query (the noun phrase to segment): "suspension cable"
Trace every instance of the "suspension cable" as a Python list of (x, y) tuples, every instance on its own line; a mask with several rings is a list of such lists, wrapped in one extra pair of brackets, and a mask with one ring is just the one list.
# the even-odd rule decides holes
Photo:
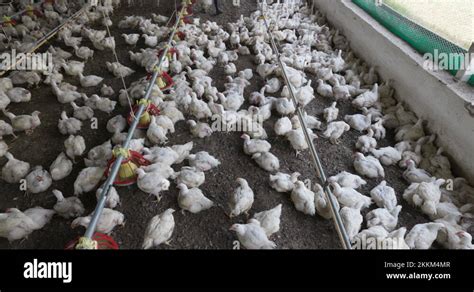
[(337, 211), (332, 192), (328, 184), (324, 170), (314, 144), (308, 133), (305, 118), (304, 119), (305, 113), (303, 107), (300, 105), (295, 96), (291, 82), (290, 82), (286, 72), (285, 66), (281, 60), (281, 56), (275, 41), (271, 30), (267, 22), (263, 7), (263, 3), (260, 7), (261, 14), (269, 37), (272, 48), (277, 57), (277, 61), (280, 68), (286, 84), (289, 90), (290, 96), (295, 106), (299, 120), (302, 126), (302, 131), (305, 137), (305, 139), (309, 147), (317, 175), (323, 187), (326, 196), (326, 200), (329, 204), (335, 227), (342, 245), (344, 249), (351, 249), (351, 243), (346, 231), (343, 223), (338, 211)]
[[(90, 222), (83, 237), (85, 238), (91, 240), (95, 231), (101, 214), (105, 206), (106, 199), (109, 192), (118, 173), (123, 160), (126, 157), (122, 154), (119, 154), (111, 167), (110, 173), (102, 187), (102, 190)], [(179, 13), (176, 14), (176, 19), (175, 24), (170, 34), (169, 39), (164, 48), (159, 60), (154, 67), (154, 72), (151, 78), (143, 100), (148, 100), (152, 92), (155, 83), (161, 72), (161, 68), (164, 62), (176, 32), (178, 28), (182, 17), (187, 6), (184, 1), (182, 7)], [(122, 146), (122, 148), (127, 149), (133, 136), (139, 122), (139, 118), (143, 113), (146, 107), (146, 103), (141, 103), (137, 111), (129, 130), (125, 141)]]
[[(121, 81), (126, 94), (127, 99), (132, 117), (135, 118), (135, 115), (134, 115), (132, 102), (128, 92), (128, 88), (125, 81), (122, 70), (119, 70), (120, 76)], [(104, 22), (109, 38), (112, 38), (112, 36), (107, 20), (110, 20), (108, 13), (105, 12), (105, 10), (102, 10), (102, 14), (104, 19)], [(117, 63), (121, 64), (118, 57), (115, 46), (115, 38), (114, 40), (114, 46), (112, 47), (112, 51), (115, 59)]]

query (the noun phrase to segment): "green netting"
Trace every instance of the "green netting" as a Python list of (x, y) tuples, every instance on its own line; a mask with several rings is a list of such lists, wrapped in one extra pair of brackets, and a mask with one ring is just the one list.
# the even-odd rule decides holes
[[(446, 66), (454, 69), (448, 70), (452, 75), (456, 75), (461, 65), (467, 52), (468, 51), (410, 20), (384, 4), (380, 5), (374, 0), (351, 0), (356, 4), (367, 12), (375, 19), (393, 33), (408, 43), (421, 54), (430, 53), (435, 56), (436, 49), (438, 55), (442, 53), (451, 55)], [(468, 81), (469, 85), (474, 85), (474, 75)]]

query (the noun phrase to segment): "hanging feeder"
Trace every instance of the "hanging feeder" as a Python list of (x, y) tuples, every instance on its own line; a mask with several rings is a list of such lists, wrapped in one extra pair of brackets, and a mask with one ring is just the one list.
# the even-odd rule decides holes
[(180, 32), (177, 32), (174, 36), (173, 40), (177, 42), (180, 41), (184, 40), (186, 38), (186, 34), (184, 32), (178, 31)]
[(105, 234), (96, 232), (91, 238), (83, 237), (78, 237), (68, 243), (65, 247), (66, 250), (71, 250), (75, 249), (82, 250), (80, 249), (89, 250), (98, 250), (96, 249), (105, 250), (118, 250), (119, 248), (118, 244), (109, 236)]
[(166, 72), (165, 71), (161, 71), (156, 80), (156, 83), (162, 91), (166, 90), (173, 86), (174, 85), (174, 81), (170, 75)]
[(3, 20), (2, 26), (10, 27), (16, 25), (16, 21), (10, 17), (9, 16), (5, 16), (4, 15)]
[(193, 23), (192, 16), (185, 16), (181, 17), (180, 21), (180, 25), (188, 24), (192, 24)]
[[(184, 17), (192, 16), (193, 14), (193, 9), (192, 5), (188, 5), (190, 4), (186, 5), (182, 15)], [(177, 8), (181, 11), (181, 7)]]
[(151, 121), (151, 116), (156, 116), (160, 114), (160, 110), (149, 100), (141, 99), (137, 102), (137, 104), (133, 106), (132, 111), (128, 116), (127, 121), (130, 126), (133, 121), (133, 120), (137, 113), (140, 105), (144, 104), (146, 106), (142, 114), (139, 119), (139, 122), (137, 126), (137, 129), (146, 129), (148, 128)]
[(26, 14), (31, 17), (35, 16), (40, 17), (44, 15), (39, 11), (40, 10), (34, 8), (32, 5), (27, 5), (29, 6), (26, 6), (25, 10), (25, 14)]
[(113, 158), (109, 160), (105, 173), (105, 177), (109, 175), (110, 170), (116, 159), (120, 155), (124, 157), (121, 163), (118, 173), (113, 183), (116, 186), (128, 186), (136, 183), (137, 179), (136, 169), (143, 165), (148, 165), (151, 163), (144, 158), (141, 154), (135, 151), (123, 148), (117, 148), (113, 150)]

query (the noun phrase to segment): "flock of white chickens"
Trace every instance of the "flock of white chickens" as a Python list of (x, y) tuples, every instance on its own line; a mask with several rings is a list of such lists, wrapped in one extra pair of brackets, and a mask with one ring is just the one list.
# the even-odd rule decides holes
[[(317, 138), (316, 131), (336, 146), (344, 133), (352, 129), (361, 133), (356, 143), (353, 165), (357, 174), (345, 171), (329, 178), (340, 215), (351, 241), (366, 235), (380, 240), (396, 239), (405, 243), (399, 248), (429, 249), (435, 241), (441, 246), (452, 249), (472, 249), (472, 236), (467, 232), (474, 214), (474, 189), (462, 178), (453, 178), (449, 161), (435, 144), (435, 135), (426, 135), (422, 121), (393, 97), (394, 93), (389, 82), (382, 83), (374, 68), (370, 68), (352, 53), (344, 36), (325, 25), (324, 17), (303, 6), (294, 11), (284, 6), (266, 6), (266, 17), (280, 46), (281, 57), (299, 105), (304, 107), (317, 97), (335, 101), (324, 112), (322, 119), (306, 114), (305, 119), (311, 139)], [(289, 194), (297, 210), (311, 216), (317, 215), (329, 220), (332, 216), (322, 187), (316, 183), (310, 187), (298, 179), (299, 173), (288, 174), (279, 172), (279, 159), (270, 152), (272, 145), (266, 140), (269, 135), (283, 136), (297, 153), (308, 149), (295, 109), (269, 41), (269, 36), (260, 13), (256, 11), (249, 17), (242, 17), (235, 23), (229, 23), (225, 29), (210, 20), (202, 23), (196, 17), (192, 24), (182, 24), (179, 29), (185, 36), (185, 40), (176, 40), (173, 47), (178, 51), (167, 66), (176, 84), (164, 94), (157, 85), (153, 86), (150, 98), (162, 114), (153, 117), (148, 130), (137, 131), (130, 148), (143, 154), (152, 164), (137, 169), (139, 189), (160, 199), (173, 180), (179, 190), (178, 204), (183, 212), (198, 213), (217, 206), (199, 188), (205, 181), (205, 172), (220, 165), (220, 161), (205, 151), (193, 153), (193, 141), (180, 145), (165, 146), (168, 134), (174, 134), (176, 122), (186, 121), (192, 135), (197, 138), (210, 137), (214, 130), (209, 121), (217, 116), (227, 126), (244, 121), (251, 125), (242, 135), (244, 153), (269, 174), (269, 184), (276, 191)], [(2, 168), (2, 180), (11, 184), (26, 183), (26, 192), (34, 194), (48, 191), (53, 181), (62, 180), (70, 174), (77, 159), (83, 157), (86, 167), (81, 170), (74, 183), (74, 194), (66, 197), (58, 190), (50, 190), (58, 200), (53, 210), (36, 207), (23, 211), (11, 208), (0, 214), (0, 236), (12, 241), (22, 239), (46, 225), (54, 215), (73, 220), (71, 226), (89, 226), (91, 215), (86, 216), (79, 195), (95, 191), (98, 197), (108, 161), (112, 158), (114, 145), (120, 145), (126, 137), (127, 121), (121, 114), (113, 117), (106, 123), (111, 139), (89, 150), (87, 154), (85, 140), (80, 134), (83, 121), (93, 119), (95, 111), (112, 112), (118, 103), (125, 108), (129, 106), (129, 98), (137, 100), (143, 97), (148, 84), (146, 76), (133, 82), (116, 94), (112, 88), (104, 84), (97, 93), (88, 97), (75, 86), (63, 81), (63, 73), (78, 79), (82, 87), (98, 87), (105, 79), (94, 75), (83, 76), (85, 62), (93, 56), (94, 50), (115, 50), (115, 39), (104, 30), (93, 30), (89, 24), (115, 25), (104, 14), (112, 14), (119, 1), (106, 1), (104, 5), (82, 15), (58, 34), (58, 38), (70, 51), (51, 45), (48, 50), (54, 57), (54, 72), (43, 79), (37, 72), (17, 71), (0, 80), (0, 106), (7, 120), (0, 120), (0, 137), (31, 131), (41, 126), (39, 112), (17, 116), (6, 108), (12, 102), (29, 102), (31, 93), (20, 85), (49, 84), (59, 103), (71, 105), (72, 117), (64, 111), (59, 118), (58, 131), (65, 136), (64, 149), (48, 169), (15, 159), (4, 140), (0, 140), (0, 156), (8, 159)], [(136, 30), (136, 33), (121, 35), (129, 46), (135, 46), (141, 37), (148, 48), (129, 53), (130, 59), (150, 73), (158, 58), (157, 53), (167, 40), (170, 30), (167, 17), (153, 14), (152, 20), (137, 16), (127, 16), (117, 24), (119, 28)], [(280, 230), (281, 203), (272, 209), (256, 213), (246, 223), (229, 226), (245, 249), (268, 249), (277, 247), (270, 237)], [(394, 189), (383, 181), (366, 195), (356, 191), (370, 179), (385, 177), (384, 166), (397, 165), (404, 169), (403, 177), (411, 184), (402, 197), (434, 222), (415, 225), (408, 233), (405, 227), (396, 228), (401, 210)], [(170, 241), (175, 225), (172, 208), (150, 219), (143, 241), (143, 248), (148, 249)], [(238, 186), (230, 196), (228, 214), (230, 218), (253, 211), (254, 192), (245, 178), (236, 178)], [(108, 234), (125, 222), (124, 214), (113, 209), (121, 202), (117, 191), (112, 187), (96, 230)], [(25, 34), (14, 30), (34, 31), (39, 29), (40, 20), (24, 15), (20, 24), (6, 32), (20, 43)], [(67, 1), (56, 1), (54, 5), (45, 6), (49, 22), (58, 23), (67, 10)], [(209, 73), (215, 66), (222, 66), (227, 76), (224, 92), (217, 90)], [(117, 62), (106, 62), (107, 69), (116, 77), (127, 77), (135, 71)], [(266, 86), (246, 97), (243, 91), (252, 81), (254, 72), (266, 80)], [(238, 71), (234, 63), (242, 55), (254, 55), (257, 68)], [(378, 140), (385, 138), (387, 128), (396, 129), (395, 139), (398, 143), (392, 147), (377, 147)], [(337, 104), (350, 103), (360, 113), (340, 118)], [(274, 114), (281, 116), (274, 125), (274, 133), (267, 133), (259, 120), (267, 121)], [(364, 219), (360, 212), (374, 203), (378, 206), (365, 215), (367, 229), (361, 230)], [(95, 49), (80, 44), (84, 38), (90, 40)], [(189, 164), (176, 171), (171, 166), (185, 162)], [(317, 78), (317, 84), (311, 84), (311, 78)], [(83, 61), (70, 60), (74, 55)], [(243, 104), (252, 104), (246, 109), (242, 109)]]

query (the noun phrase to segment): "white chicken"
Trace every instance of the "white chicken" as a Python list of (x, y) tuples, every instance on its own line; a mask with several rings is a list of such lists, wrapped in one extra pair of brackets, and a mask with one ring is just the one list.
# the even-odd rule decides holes
[(175, 227), (175, 223), (174, 219), (173, 214), (176, 210), (169, 208), (162, 213), (153, 217), (148, 224), (145, 232), (144, 241), (142, 245), (142, 249), (149, 249), (153, 247), (156, 247), (163, 243), (165, 244), (169, 244), (172, 235)]
[(385, 208), (390, 211), (394, 209), (397, 205), (397, 198), (395, 192), (395, 191), (392, 187), (388, 186), (386, 181), (384, 179), (380, 184), (375, 187), (370, 191), (370, 195), (373, 200), (379, 208)]
[[(332, 218), (332, 213), (330, 203), (326, 198), (324, 191), (321, 185), (317, 184), (315, 184), (315, 207), (318, 214), (324, 218), (328, 220)], [(331, 194), (332, 201), (334, 202), (335, 210), (335, 212), (339, 212), (340, 208), (340, 204), (335, 196)]]
[(196, 187), (192, 187), (190, 190), (184, 183), (179, 183), (177, 186), (180, 191), (178, 197), (178, 204), (183, 211), (185, 210), (195, 214), (208, 209), (212, 207), (214, 203), (206, 197), (200, 189)]
[(352, 105), (360, 110), (363, 106), (364, 107), (368, 108), (374, 106), (377, 101), (378, 103), (379, 99), (378, 84), (375, 84), (371, 90), (363, 93), (358, 96), (352, 101)]
[(385, 177), (385, 173), (383, 168), (378, 159), (370, 155), (368, 156), (364, 156), (361, 152), (357, 152), (353, 155), (355, 156), (354, 163), (354, 167), (357, 172), (362, 175), (370, 178)]
[(330, 98), (334, 95), (332, 86), (328, 84), (324, 83), (324, 81), (322, 80), (317, 80), (317, 84), (318, 84), (316, 91), (319, 95), (326, 98)]
[(339, 112), (339, 110), (337, 107), (337, 102), (333, 102), (330, 107), (324, 109), (323, 113), (324, 115), (324, 119), (325, 119), (327, 123), (329, 123), (336, 120), (338, 116)]
[(369, 113), (368, 115), (358, 114), (350, 115), (345, 115), (344, 119), (352, 128), (360, 132), (361, 132), (368, 129), (371, 125), (371, 116), (373, 116)]
[(10, 242), (21, 239), (26, 238), (35, 230), (39, 229), (39, 225), (33, 220), (18, 209), (14, 208), (6, 209), (6, 213), (0, 213), (0, 237), (7, 238)]
[(129, 45), (135, 46), (139, 39), (140, 35), (135, 33), (133, 34), (128, 34), (130, 35), (124, 34), (120, 35), (124, 38), (125, 43), (127, 43)]
[(178, 164), (181, 163), (190, 155), (190, 152), (193, 148), (194, 144), (192, 141), (185, 144), (179, 145), (174, 145), (170, 148), (178, 154), (178, 158), (173, 162)]
[[(108, 191), (105, 203), (105, 207), (108, 208), (113, 209), (117, 206), (121, 204), (120, 198), (118, 193), (115, 187), (111, 186)], [(96, 192), (96, 197), (98, 201), (100, 198), (101, 193), (103, 190), (102, 188), (98, 188)]]
[(184, 165), (179, 172), (176, 172), (176, 184), (178, 184), (182, 183), (191, 188), (196, 188), (203, 184), (205, 180), (205, 175), (203, 171), (194, 167), (185, 166)]
[(363, 220), (363, 216), (361, 214), (359, 209), (352, 208), (348, 207), (343, 207), (339, 212), (344, 226), (348, 236), (351, 241), (359, 232), (360, 231)]
[(372, 203), (371, 198), (364, 195), (353, 189), (349, 187), (342, 187), (336, 182), (331, 183), (333, 190), (334, 195), (342, 206), (346, 206), (352, 208), (359, 209), (368, 208)]
[(276, 244), (272, 241), (269, 240), (264, 230), (261, 226), (259, 221), (255, 219), (250, 219), (247, 224), (235, 224), (231, 226), (230, 230), (235, 231), (238, 239), (241, 244), (247, 249), (272, 249), (276, 247)]
[(239, 187), (235, 189), (230, 198), (229, 206), (231, 210), (230, 214), (230, 218), (241, 215), (243, 213), (249, 214), (248, 212), (252, 206), (254, 199), (254, 191), (250, 188), (248, 183), (245, 179), (241, 178), (237, 178), (236, 181), (239, 185)]
[(9, 148), (7, 143), (5, 142), (0, 138), (0, 158), (2, 157), (8, 152)]
[(100, 83), (105, 79), (99, 76), (93, 75), (84, 76), (81, 72), (78, 76), (79, 76), (79, 78), (81, 86), (85, 88), (90, 87), (94, 87), (100, 84)]
[(64, 135), (74, 135), (81, 130), (82, 126), (82, 122), (79, 120), (73, 117), (69, 118), (64, 110), (63, 112), (62, 110), (60, 121), (59, 119), (58, 126), (59, 132)]
[(408, 160), (406, 164), (407, 164), (407, 169), (403, 172), (403, 176), (406, 181), (413, 183), (428, 182), (432, 180), (431, 174), (424, 170), (416, 167), (414, 161), (412, 160)]
[(106, 66), (109, 72), (110, 72), (118, 78), (120, 77), (124, 77), (124, 78), (134, 73), (135, 71), (132, 69), (121, 64), (117, 62), (109, 63), (111, 62), (106, 62)]
[(418, 224), (414, 226), (406, 236), (405, 240), (408, 246), (412, 249), (429, 249), (438, 236), (438, 232), (445, 226), (441, 223), (435, 223), (431, 222), (431, 223)]
[(167, 179), (163, 178), (160, 173), (156, 172), (151, 172), (147, 173), (144, 169), (139, 168), (135, 171), (138, 176), (137, 181), (137, 185), (140, 190), (146, 193), (153, 195), (157, 198), (157, 202), (161, 200), (160, 192), (165, 191), (169, 189), (170, 183)]
[(3, 114), (10, 119), (11, 123), (11, 125), (14, 131), (24, 131), (28, 134), (32, 133), (34, 129), (41, 125), (41, 120), (40, 122), (39, 116), (40, 112), (39, 111), (35, 111), (30, 115), (19, 115), (17, 116), (10, 112), (8, 112), (3, 110)]
[(415, 141), (425, 136), (425, 133), (423, 127), (423, 121), (422, 119), (418, 119), (418, 121), (414, 124), (407, 124), (402, 126), (396, 130), (397, 132), (395, 136), (395, 140), (398, 141), (408, 140)]
[(73, 160), (73, 163), (76, 156), (81, 156), (84, 152), (86, 148), (85, 141), (83, 137), (79, 135), (75, 136), (71, 135), (65, 140), (64, 144), (67, 156)]
[(245, 134), (244, 134), (240, 137), (245, 140), (244, 141), (243, 150), (244, 148), (244, 153), (248, 155), (252, 155), (256, 153), (261, 153), (270, 151), (271, 147), (271, 145), (268, 141), (260, 139), (251, 139), (249, 135)]
[(86, 106), (79, 106), (74, 102), (72, 102), (70, 103), (74, 110), (73, 116), (77, 119), (81, 120), (83, 121), (92, 119), (93, 115), (94, 117), (94, 112), (90, 107)]
[(30, 169), (30, 163), (26, 162), (16, 159), (11, 153), (7, 152), (5, 156), (8, 160), (6, 164), (2, 167), (2, 179), (9, 183), (19, 183), (21, 179), (23, 179), (28, 173)]
[(316, 210), (315, 209), (315, 194), (311, 190), (307, 188), (303, 182), (297, 181), (294, 185), (296, 186), (292, 189), (291, 198), (297, 210), (311, 216), (315, 215)]
[(402, 208), (403, 207), (399, 205), (392, 209), (393, 210), (388, 210), (384, 208), (378, 208), (371, 211), (366, 215), (367, 225), (369, 228), (371, 227), (380, 225), (390, 232), (390, 231), (394, 230), (398, 222), (398, 216)]
[(157, 162), (163, 163), (167, 165), (171, 165), (175, 163), (180, 158), (180, 154), (179, 154), (170, 147), (160, 147), (154, 146), (156, 147), (148, 148), (143, 148), (142, 151), (144, 154), (144, 158), (152, 162), (153, 163), (159, 163)]
[(269, 210), (264, 211), (254, 214), (253, 219), (259, 221), (261, 226), (264, 230), (267, 237), (269, 237), (273, 234), (279, 231), (280, 227), (280, 221), (282, 206), (282, 204), (280, 204), (275, 207)]
[(270, 186), (274, 189), (279, 192), (290, 192), (294, 189), (294, 185), (297, 181), (300, 174), (301, 173), (295, 172), (291, 174), (292, 175), (280, 172), (278, 172), (274, 175), (270, 174), (269, 178), (270, 184)]
[[(96, 227), (96, 231), (101, 233), (110, 234), (116, 226), (120, 225), (124, 225), (124, 221), (125, 217), (121, 212), (107, 208), (104, 208), (100, 216)], [(76, 228), (78, 226), (82, 226), (87, 228), (92, 218), (92, 214), (85, 217), (79, 217), (72, 221), (71, 226), (72, 228)]]
[(374, 131), (370, 128), (369, 128), (366, 135), (363, 135), (359, 136), (357, 140), (355, 145), (358, 150), (362, 153), (366, 153), (377, 146), (377, 141), (374, 137), (373, 139), (374, 133)]
[(275, 133), (280, 136), (286, 135), (288, 132), (292, 130), (292, 123), (288, 117), (282, 117), (275, 122), (274, 129)]
[(343, 134), (345, 132), (350, 130), (350, 126), (346, 123), (342, 121), (335, 121), (329, 123), (326, 130), (322, 135), (327, 138), (329, 138), (330, 142), (333, 144), (339, 144), (340, 142), (340, 138)]
[(42, 166), (37, 166), (33, 168), (33, 169), (25, 178), (27, 185), (27, 192), (30, 193), (37, 194), (35, 193), (40, 193), (45, 191), (50, 187), (52, 183), (52, 179), (51, 176), (48, 171), (43, 169)]
[(350, 188), (357, 189), (362, 186), (366, 184), (367, 184), (367, 182), (359, 176), (345, 171), (342, 171), (336, 175), (329, 177), (328, 180), (329, 183), (336, 182), (341, 186)]
[(201, 170), (202, 171), (207, 171), (220, 165), (220, 161), (205, 151), (201, 151), (194, 154), (192, 154), (188, 155), (187, 160), (189, 161), (189, 165), (196, 168)]
[(76, 196), (92, 191), (100, 182), (103, 177), (105, 171), (105, 167), (88, 167), (81, 170), (76, 179), (74, 183), (74, 195)]
[(168, 140), (167, 136), (166, 138), (167, 130), (161, 126), (157, 124), (155, 116), (151, 116), (151, 121), (146, 133), (147, 136), (150, 141), (154, 144), (159, 144), (166, 143)]
[(210, 137), (208, 136), (212, 135), (213, 131), (209, 125), (209, 124), (202, 122), (197, 122), (193, 120), (188, 120), (188, 122), (187, 122), (190, 128), (190, 132), (196, 137), (201, 138)]
[(269, 152), (260, 152), (252, 155), (252, 159), (263, 169), (269, 172), (273, 172), (278, 171), (279, 167), (280, 169), (280, 164), (278, 159), (276, 156)]
[(373, 155), (374, 156), (379, 159), (379, 160), (383, 165), (388, 166), (398, 163), (401, 159), (402, 158), (401, 154), (396, 148), (388, 146), (389, 147), (384, 147), (377, 149), (373, 148), (369, 150)]
[(30, 218), (37, 224), (37, 228), (35, 229), (40, 229), (44, 227), (46, 224), (50, 222), (54, 214), (57, 214), (54, 210), (42, 208), (43, 207), (34, 207), (28, 209), (24, 211), (24, 214)]
[(111, 96), (115, 94), (115, 92), (112, 87), (105, 84), (103, 84), (100, 90), (101, 95), (106, 96)]
[(3, 136), (10, 135), (14, 136), (15, 138), (17, 137), (14, 132), (12, 126), (6, 122), (2, 120), (0, 120), (0, 137), (4, 138), (3, 137)]
[(69, 197), (65, 198), (62, 192), (56, 189), (51, 192), (55, 195), (57, 201), (53, 208), (57, 213), (60, 216), (67, 219), (71, 218), (75, 218), (82, 215), (85, 211), (84, 207), (82, 203), (78, 197), (74, 196)]

